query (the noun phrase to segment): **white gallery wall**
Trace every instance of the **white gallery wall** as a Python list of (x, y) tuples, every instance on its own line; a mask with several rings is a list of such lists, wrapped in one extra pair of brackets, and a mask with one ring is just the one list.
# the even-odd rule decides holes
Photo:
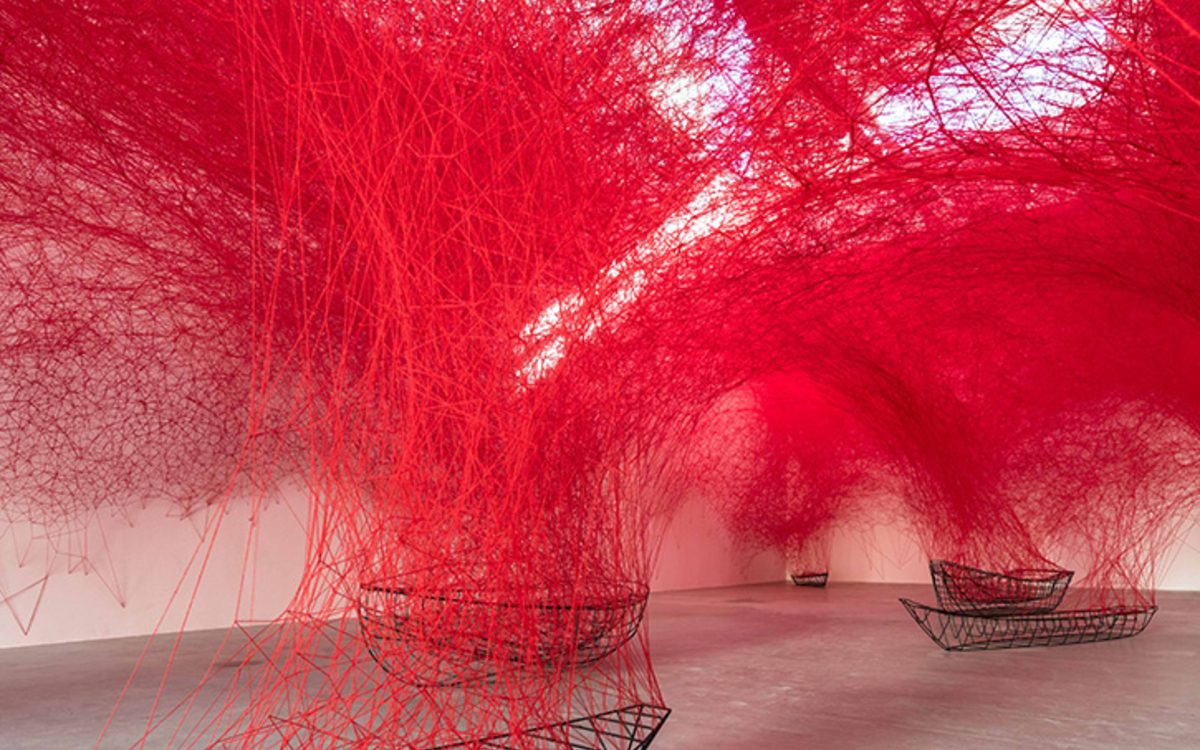
[[(276, 501), (252, 521), (249, 503), (232, 503), (226, 513), (202, 512), (185, 519), (168, 517), (163, 506), (153, 506), (133, 512), (129, 518), (110, 516), (91, 523), (85, 538), (45, 540), (26, 526), (14, 525), (0, 539), (0, 593), (6, 601), (0, 605), (0, 647), (127, 636), (229, 626), (239, 612), (242, 619), (271, 619), (283, 612), (298, 583), (305, 553), (303, 510)], [(85, 559), (72, 551), (87, 553)], [(253, 576), (242, 575), (249, 568)]]
[[(109, 517), (92, 526), (85, 538), (48, 540), (19, 525), (10, 526), (0, 538), (0, 648), (223, 627), (238, 621), (272, 620), (284, 612), (299, 581), (305, 555), (307, 500), (296, 490), (266, 505), (253, 519), (250, 504), (233, 502), (226, 513), (203, 512), (184, 519), (167, 517), (162, 507), (150, 506), (127, 518)], [(785, 563), (778, 553), (747, 554), (737, 548), (705, 502), (695, 501), (682, 507), (664, 532), (650, 587), (657, 591), (723, 586), (784, 579)], [(927, 562), (910, 535), (897, 525), (880, 525), (866, 532), (843, 532), (834, 536), (830, 585), (847, 582), (927, 583)], [(1159, 573), (1160, 588), (1168, 590), (1200, 590), (1200, 529), (1193, 528), (1167, 558), (1169, 562)]]
[[(166, 517), (164, 507), (154, 505), (134, 512), (129, 518), (107, 517), (93, 524), (85, 538), (46, 540), (24, 525), (10, 526), (0, 539), (0, 648), (225, 627), (235, 621), (272, 620), (284, 612), (299, 582), (305, 556), (307, 502), (300, 490), (268, 503), (253, 520), (249, 503), (231, 502), (226, 513), (203, 512), (186, 519)], [(747, 555), (739, 551), (704, 504), (696, 502), (684, 506), (666, 529), (651, 585), (654, 590), (701, 588), (782, 579), (783, 562), (775, 552)]]
[[(863, 532), (843, 531), (835, 534), (830, 565), (830, 582), (929, 583), (928, 561), (907, 529), (896, 525), (879, 525)], [(1200, 590), (1200, 527), (1194, 526), (1184, 530), (1181, 540), (1164, 556), (1160, 569), (1155, 572), (1158, 590)], [(1070, 559), (1056, 562), (1068, 568), (1073, 567)]]

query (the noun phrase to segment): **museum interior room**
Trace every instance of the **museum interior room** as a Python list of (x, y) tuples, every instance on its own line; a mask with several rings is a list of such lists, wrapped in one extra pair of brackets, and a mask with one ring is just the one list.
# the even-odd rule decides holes
[(1200, 748), (1200, 741), (1200, 186), (1200, 3), (1195, 0), (0, 0), (0, 747), (21, 750), (555, 750)]

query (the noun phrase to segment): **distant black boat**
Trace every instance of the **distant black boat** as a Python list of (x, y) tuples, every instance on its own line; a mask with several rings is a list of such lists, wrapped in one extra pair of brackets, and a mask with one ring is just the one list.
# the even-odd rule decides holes
[(825, 572), (806, 572), (798, 574), (793, 574), (789, 577), (795, 586), (815, 587), (825, 587), (828, 580), (829, 574), (826, 570)]

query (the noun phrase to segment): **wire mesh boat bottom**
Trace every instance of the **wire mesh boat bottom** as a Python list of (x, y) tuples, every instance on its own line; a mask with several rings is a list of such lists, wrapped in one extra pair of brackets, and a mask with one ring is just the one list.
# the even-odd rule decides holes
[(460, 748), (481, 748), (535, 750), (644, 750), (649, 747), (671, 712), (670, 708), (646, 704), (634, 704), (620, 708), (510, 734), (497, 735), (438, 747), (431, 750), (456, 750)]
[(1043, 646), (1068, 645), (1113, 640), (1135, 636), (1144, 630), (1157, 611), (1157, 606), (1086, 610), (1070, 610), (1047, 613), (1000, 616), (984, 616), (952, 612), (927, 606), (908, 599), (900, 599), (908, 612), (929, 637), (947, 651), (972, 651)]
[(795, 586), (815, 587), (825, 587), (828, 581), (829, 572), (807, 572), (789, 575), (792, 582)]

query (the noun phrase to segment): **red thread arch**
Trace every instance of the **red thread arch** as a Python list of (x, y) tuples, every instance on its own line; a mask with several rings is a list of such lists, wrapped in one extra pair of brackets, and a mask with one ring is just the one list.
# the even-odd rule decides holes
[(1200, 420), (1197, 241), (1198, 8), (1191, 2), (638, 2), (432, 2), (10, 0), (0, 10), (0, 385), (4, 520), (69, 534), (127, 504), (166, 500), (184, 513), (299, 477), (313, 498), (305, 574), (287, 614), (257, 634), (251, 650), (269, 658), (174, 713), (172, 746), (451, 746), (487, 739), (534, 747), (541, 737), (590, 743), (614, 725), (631, 748), (648, 744), (665, 716), (640, 624), (659, 523), (689, 491), (702, 487), (743, 542), (818, 560), (830, 530), (900, 508), (929, 555), (996, 570), (1077, 566), (1095, 608), (1152, 602), (1154, 566), (1193, 510)]

